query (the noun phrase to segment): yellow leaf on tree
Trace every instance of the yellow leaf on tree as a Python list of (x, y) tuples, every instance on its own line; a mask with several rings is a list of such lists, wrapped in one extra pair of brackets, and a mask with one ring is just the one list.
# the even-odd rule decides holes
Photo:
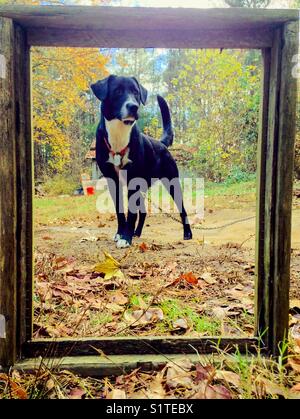
[(104, 279), (109, 279), (113, 277), (125, 278), (120, 268), (120, 263), (115, 259), (108, 253), (104, 251), (105, 260), (101, 262), (98, 263), (94, 268), (94, 272), (105, 274)]

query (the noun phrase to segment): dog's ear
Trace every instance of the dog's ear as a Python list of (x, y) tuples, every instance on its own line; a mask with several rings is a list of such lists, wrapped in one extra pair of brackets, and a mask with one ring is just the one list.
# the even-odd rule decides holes
[(148, 92), (138, 81), (135, 77), (132, 78), (135, 80), (139, 87), (141, 100), (142, 104), (145, 105), (147, 100)]
[(110, 76), (102, 80), (100, 80), (90, 86), (93, 92), (97, 98), (101, 101), (105, 100), (107, 96), (108, 92), (108, 86), (109, 80), (113, 77), (115, 76), (111, 75)]

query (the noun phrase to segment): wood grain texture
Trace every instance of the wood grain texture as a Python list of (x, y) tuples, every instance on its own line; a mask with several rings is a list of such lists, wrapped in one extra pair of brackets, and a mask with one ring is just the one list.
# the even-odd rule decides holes
[(6, 63), (6, 78), (0, 77), (0, 314), (4, 316), (6, 321), (6, 338), (0, 338), (0, 365), (4, 366), (11, 365), (15, 362), (16, 356), (16, 309), (17, 305), (16, 284), (16, 198), (15, 131), (14, 77), (14, 33), (12, 20), (8, 19), (0, 18), (0, 53), (5, 57)]
[(48, 339), (34, 340), (25, 344), (23, 348), (23, 356), (30, 358), (39, 356), (52, 358), (57, 357), (94, 355), (102, 352), (106, 355), (122, 355), (135, 354), (139, 355), (148, 354), (193, 354), (197, 352), (201, 354), (210, 353), (217, 353), (219, 348), (230, 352), (235, 351), (238, 346), (241, 353), (256, 351), (257, 343), (257, 339), (253, 338), (238, 339), (230, 338), (185, 338), (164, 337), (144, 338), (125, 338), (101, 338), (71, 339)]
[(30, 55), (29, 48), (27, 44), (27, 34), (19, 25), (15, 25), (15, 33), (14, 52), (15, 66), (14, 70), (15, 88), (16, 130), (16, 170), (17, 204), (17, 227), (16, 231), (17, 253), (17, 295), (18, 299), (17, 312), (17, 334), (18, 348), (20, 351), (21, 346), (26, 340), (31, 338), (32, 330), (32, 311), (33, 253), (32, 248), (33, 244), (32, 207), (32, 151), (31, 128), (31, 97), (30, 86), (31, 78)]
[(243, 29), (255, 29), (271, 26), (272, 28), (292, 20), (298, 20), (299, 16), (297, 10), (247, 9), (242, 8), (206, 9), (173, 8), (115, 7), (102, 6), (98, 7), (82, 6), (70, 6), (66, 7), (54, 6), (0, 6), (0, 15), (14, 19), (24, 27), (72, 29), (93, 30), (139, 30), (142, 37), (144, 31), (153, 30), (166, 30), (179, 31), (188, 29), (192, 31), (200, 28), (204, 30)]
[(268, 323), (265, 311), (267, 307), (265, 300), (268, 289), (268, 284), (265, 277), (265, 210), (266, 188), (266, 164), (268, 137), (269, 100), (271, 65), (271, 49), (269, 48), (262, 51), (263, 66), (260, 113), (258, 144), (257, 147), (257, 188), (256, 195), (257, 199), (256, 212), (256, 261), (255, 265), (256, 269), (255, 294), (255, 314), (256, 336), (261, 335), (266, 328)]
[(293, 185), (294, 151), (296, 119), (297, 89), (297, 79), (293, 77), (292, 73), (294, 65), (293, 58), (298, 53), (299, 41), (299, 22), (285, 24), (282, 35), (282, 51), (280, 77), (280, 91), (278, 117), (278, 134), (276, 190), (274, 209), (275, 222), (273, 273), (274, 277), (273, 298), (273, 306), (272, 353), (278, 353), (278, 347), (279, 343), (288, 338), (289, 323), (288, 322), (289, 298), (290, 272), (291, 238), (292, 198)]
[[(98, 355), (94, 356), (79, 356), (60, 358), (47, 358), (43, 359), (43, 365), (50, 369), (52, 372), (66, 370), (82, 376), (96, 377), (119, 376), (137, 369), (144, 372), (152, 372), (155, 370), (161, 370), (168, 362), (179, 363), (184, 359), (188, 360), (192, 363), (206, 365), (210, 363), (220, 362), (224, 361), (224, 354), (222, 357), (215, 354), (207, 355), (189, 354), (184, 356), (180, 354), (178, 355), (112, 355), (108, 357), (102, 357)], [(35, 374), (41, 365), (41, 358), (33, 358), (19, 361), (14, 365), (14, 370), (31, 373)], [(227, 359), (230, 361), (230, 354)]]
[(265, 96), (261, 119), (262, 125), (260, 140), (260, 162), (259, 217), (257, 244), (257, 294), (256, 298), (257, 306), (257, 333), (261, 335), (266, 346), (273, 355), (278, 355), (280, 343), (288, 337), (288, 320), (291, 242), (291, 216), (294, 148), (296, 113), (297, 80), (291, 75), (294, 64), (292, 59), (298, 50), (298, 22), (293, 22), (276, 31), (272, 50), (265, 52), (265, 62), (267, 66), (265, 72), (266, 81), (264, 86)]
[(65, 46), (80, 47), (119, 48), (216, 48), (238, 48), (242, 49), (253, 48), (266, 48), (272, 46), (273, 36), (273, 31), (270, 29), (258, 29), (254, 31), (248, 30), (218, 30), (210, 31), (201, 29), (189, 30), (185, 29), (180, 31), (176, 30), (136, 30), (129, 28), (125, 31), (116, 29), (107, 30), (84, 30), (48, 28), (28, 28), (28, 40), (30, 45), (37, 46), (54, 46), (61, 47)]

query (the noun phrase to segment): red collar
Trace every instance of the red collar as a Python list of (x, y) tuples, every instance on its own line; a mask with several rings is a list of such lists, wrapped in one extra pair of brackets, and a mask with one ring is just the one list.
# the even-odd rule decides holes
[(128, 149), (128, 145), (119, 152), (114, 152), (111, 147), (108, 141), (104, 136), (103, 139), (104, 137), (104, 141), (110, 153), (112, 153), (113, 158), (116, 154), (119, 154), (123, 158), (126, 153)]

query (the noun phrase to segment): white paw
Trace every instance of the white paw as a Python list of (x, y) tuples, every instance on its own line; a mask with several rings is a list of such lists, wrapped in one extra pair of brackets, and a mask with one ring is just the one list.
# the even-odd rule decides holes
[(116, 233), (113, 238), (114, 243), (115, 242), (117, 242), (121, 239), (121, 235), (117, 233)]
[(117, 248), (121, 249), (122, 248), (126, 248), (130, 247), (130, 243), (126, 240), (122, 239), (119, 239), (117, 243)]

